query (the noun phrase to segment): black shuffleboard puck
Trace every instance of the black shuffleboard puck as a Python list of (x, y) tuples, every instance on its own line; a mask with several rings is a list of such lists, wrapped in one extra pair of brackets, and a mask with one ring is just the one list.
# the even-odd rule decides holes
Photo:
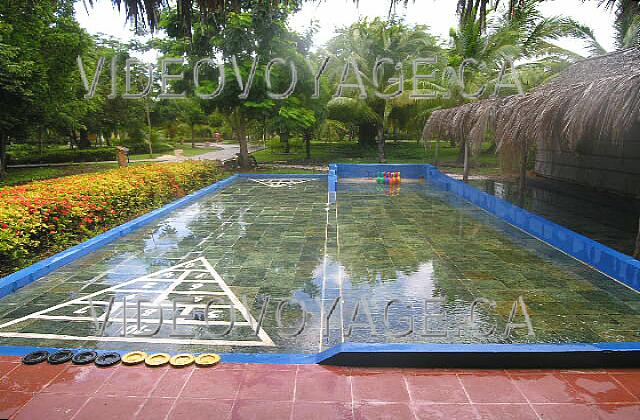
[(83, 365), (91, 363), (95, 361), (98, 355), (97, 352), (93, 351), (84, 351), (78, 353), (74, 355), (72, 359), (72, 363), (78, 365)]
[(22, 363), (26, 365), (34, 365), (43, 362), (48, 359), (49, 355), (50, 354), (46, 351), (42, 350), (38, 351), (35, 351), (26, 355), (22, 358)]
[(105, 353), (98, 356), (95, 360), (95, 364), (100, 367), (106, 367), (114, 365), (120, 362), (121, 358), (120, 354), (113, 352)]
[(74, 355), (74, 352), (70, 350), (62, 350), (51, 354), (48, 358), (48, 362), (53, 365), (62, 364), (67, 362), (71, 360)]

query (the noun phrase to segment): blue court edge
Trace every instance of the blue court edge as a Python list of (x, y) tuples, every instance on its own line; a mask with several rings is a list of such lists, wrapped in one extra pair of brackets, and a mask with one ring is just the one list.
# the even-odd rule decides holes
[[(304, 354), (248, 353), (219, 353), (223, 363), (282, 364), (298, 364), (302, 365), (319, 364), (337, 355), (359, 354), (378, 355), (383, 356), (390, 353), (399, 354), (420, 354), (427, 358), (430, 354), (471, 354), (487, 354), (491, 355), (512, 354), (531, 355), (532, 357), (557, 353), (571, 353), (575, 352), (609, 354), (617, 352), (630, 352), (634, 354), (640, 354), (640, 342), (626, 342), (624, 343), (579, 343), (557, 344), (422, 344), (396, 343), (392, 344), (378, 343), (374, 344), (360, 343), (343, 343), (316, 354)], [(51, 353), (62, 349), (58, 348), (19, 346), (0, 346), (0, 356), (10, 356), (21, 357), (34, 351), (43, 350)], [(123, 355), (129, 351), (85, 349), (72, 349), (78, 352), (86, 350), (96, 351), (100, 354), (108, 352), (116, 352)]]
[[(391, 171), (400, 171), (404, 179), (423, 179), (470, 202), (501, 219), (636, 290), (640, 292), (640, 261), (621, 253), (496, 197), (483, 192), (463, 182), (455, 180), (440, 172), (436, 167), (426, 164), (329, 164), (329, 175), (281, 174), (237, 174), (197, 191), (40, 262), (0, 279), (0, 298), (12, 293), (57, 269), (82, 257), (145, 225), (170, 212), (231, 184), (240, 178), (302, 178), (327, 179), (329, 203), (336, 202), (339, 178), (375, 178), (378, 172)], [(222, 353), (223, 361), (241, 363), (294, 364), (316, 364), (340, 354), (377, 354), (420, 353), (426, 356), (430, 353), (455, 353), (512, 354), (595, 353), (609, 354), (619, 352), (640, 353), (640, 342), (628, 342), (620, 343), (608, 342), (604, 343), (531, 344), (387, 344), (343, 343), (317, 354), (226, 353)], [(20, 346), (0, 346), (0, 356), (22, 356), (36, 350), (57, 351), (51, 348)]]

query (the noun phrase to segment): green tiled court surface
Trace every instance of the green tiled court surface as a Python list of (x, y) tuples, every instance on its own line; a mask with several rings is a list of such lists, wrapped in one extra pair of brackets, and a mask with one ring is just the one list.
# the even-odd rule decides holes
[[(423, 184), (404, 184), (392, 190), (372, 183), (339, 183), (337, 203), (327, 205), (327, 185), (323, 179), (296, 180), (289, 182), (243, 179), (52, 273), (0, 301), (0, 345), (11, 345), (159, 351), (187, 351), (316, 353), (341, 342), (476, 343), (547, 343), (640, 341), (640, 303), (639, 294), (452, 195)], [(141, 328), (136, 324), (140, 300)]]

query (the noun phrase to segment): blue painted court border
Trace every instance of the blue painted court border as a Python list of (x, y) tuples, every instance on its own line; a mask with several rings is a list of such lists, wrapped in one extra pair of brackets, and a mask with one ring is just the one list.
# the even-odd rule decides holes
[[(409, 344), (395, 343), (389, 344), (343, 343), (316, 354), (238, 353), (220, 353), (223, 362), (227, 363), (325, 365), (369, 366), (388, 367), (453, 367), (520, 368), (543, 367), (551, 368), (590, 367), (639, 367), (640, 343), (627, 342), (623, 343), (523, 344)], [(0, 356), (10, 356), (21, 357), (36, 350), (45, 350), (51, 353), (61, 348), (18, 346), (0, 346)], [(96, 350), (99, 354), (114, 351), (123, 355), (129, 351), (107, 350)], [(96, 349), (73, 349), (77, 352)]]
[[(12, 293), (57, 269), (76, 260), (157, 219), (206, 195), (220, 190), (241, 178), (270, 179), (287, 178), (310, 179), (327, 179), (329, 199), (332, 204), (337, 199), (338, 178), (373, 178), (378, 171), (400, 171), (403, 178), (422, 178), (471, 202), (510, 224), (586, 263), (636, 290), (640, 290), (640, 262), (494, 196), (485, 193), (465, 183), (455, 180), (440, 172), (431, 164), (330, 164), (328, 175), (284, 174), (237, 174), (195, 192), (24, 269), (0, 279), (0, 298)], [(231, 363), (302, 364), (340, 364), (364, 366), (445, 366), (486, 367), (499, 365), (503, 368), (510, 360), (514, 367), (640, 366), (640, 342), (606, 343), (526, 344), (485, 344), (343, 343), (316, 354), (228, 353), (220, 353), (224, 361)], [(0, 346), (0, 356), (21, 356), (36, 350), (56, 351), (56, 348), (17, 346)]]

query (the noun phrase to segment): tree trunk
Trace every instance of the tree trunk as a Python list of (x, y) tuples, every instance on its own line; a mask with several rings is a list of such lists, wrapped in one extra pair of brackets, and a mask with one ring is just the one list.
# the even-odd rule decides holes
[(519, 185), (519, 199), (518, 199), (520, 207), (524, 207), (526, 186), (527, 170), (527, 165), (528, 155), (526, 146), (523, 148), (520, 168)]
[(464, 163), (466, 155), (466, 151), (467, 147), (466, 140), (460, 144), (460, 148), (459, 152), (456, 163)]
[(263, 118), (262, 135), (263, 145), (266, 149), (267, 143), (266, 144), (267, 139), (267, 118), (265, 117)]
[(42, 159), (44, 151), (44, 128), (40, 128), (39, 131), (39, 151), (40, 159)]
[(358, 127), (358, 141), (361, 146), (365, 146), (369, 145), (372, 146), (375, 144), (377, 137), (377, 130), (375, 125), (367, 123), (368, 124), (363, 124)]
[(461, 147), (465, 148), (464, 149), (464, 163), (463, 178), (463, 182), (468, 182), (469, 177), (469, 173), (470, 167), (469, 169), (470, 164), (469, 159), (469, 148), (465, 141)]
[(7, 136), (0, 132), (0, 179), (4, 178), (6, 174), (7, 161), (8, 159), (6, 151), (7, 151)]
[(279, 136), (280, 138), (280, 142), (283, 149), (284, 153), (290, 153), (289, 137), (289, 133), (287, 129), (283, 128), (281, 128)]
[(640, 220), (639, 222), (639, 227), (638, 234), (636, 238), (635, 248), (633, 257), (640, 260)]
[(85, 129), (81, 129), (80, 131), (80, 135), (79, 148), (82, 149), (87, 149), (91, 148), (91, 143), (89, 139), (89, 134), (87, 130)]
[(303, 134), (305, 145), (306, 159), (309, 160), (311, 159), (311, 141), (312, 135), (310, 131), (305, 130)]
[(386, 161), (385, 150), (385, 143), (384, 128), (385, 127), (382, 126), (378, 127), (378, 147), (379, 163), (385, 163)]
[(145, 111), (147, 119), (148, 129), (148, 133), (149, 139), (148, 137), (149, 158), (153, 158), (152, 136), (152, 128), (150, 116), (150, 109), (149, 105), (147, 101), (145, 101)]
[(194, 123), (191, 123), (190, 127), (191, 129), (191, 145), (192, 149), (195, 149), (195, 139), (194, 134), (195, 130), (194, 127)]
[(240, 150), (240, 166), (245, 169), (248, 166), (249, 158), (247, 138), (245, 132), (244, 120), (241, 120), (237, 129), (237, 133)]
[(74, 149), (77, 144), (77, 134), (74, 128), (71, 131), (71, 139), (70, 143), (71, 149)]

